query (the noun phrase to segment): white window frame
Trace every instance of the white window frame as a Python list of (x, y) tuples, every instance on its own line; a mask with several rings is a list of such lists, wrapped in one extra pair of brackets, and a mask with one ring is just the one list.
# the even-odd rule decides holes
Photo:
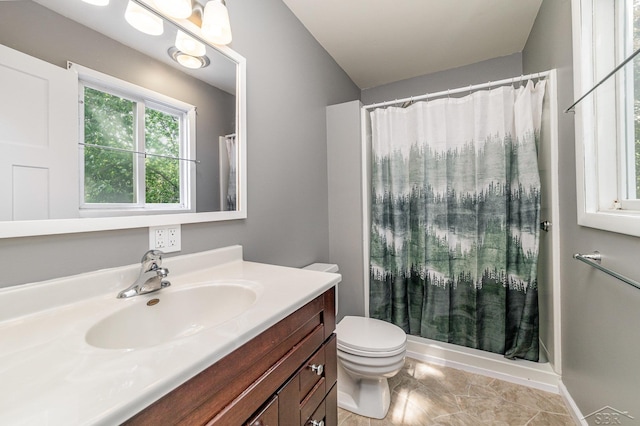
[[(578, 224), (584, 226), (640, 237), (640, 200), (626, 200), (627, 167), (625, 152), (630, 145), (618, 141), (633, 140), (633, 109), (631, 104), (631, 127), (625, 123), (629, 118), (629, 106), (627, 98), (622, 91), (610, 89), (624, 83), (624, 68), (575, 106), (577, 197)], [(624, 46), (620, 24), (624, 15), (624, 10), (615, 10), (614, 4), (622, 4), (627, 2), (604, 2), (596, 0), (572, 0), (574, 56), (574, 92), (578, 97), (589, 90), (627, 56), (628, 46)], [(592, 10), (597, 3), (598, 11)]]
[[(195, 212), (196, 198), (196, 169), (194, 160), (196, 151), (196, 110), (194, 106), (167, 96), (80, 65), (69, 62), (67, 67), (78, 75), (79, 92), (79, 141), (84, 143), (84, 88), (87, 87), (115, 95), (135, 102), (138, 108), (137, 117), (144, 117), (144, 108), (146, 107), (180, 116), (180, 158), (186, 160), (180, 160), (180, 202), (173, 204), (161, 204), (145, 203), (144, 185), (138, 184), (145, 179), (144, 160), (135, 162), (134, 169), (136, 176), (137, 203), (84, 203), (84, 149), (79, 149), (79, 185), (80, 197), (79, 216), (84, 217), (98, 217), (128, 215), (138, 215)], [(144, 139), (144, 119), (141, 126), (138, 122), (135, 129), (137, 133), (135, 151), (143, 152), (144, 148), (140, 144)]]

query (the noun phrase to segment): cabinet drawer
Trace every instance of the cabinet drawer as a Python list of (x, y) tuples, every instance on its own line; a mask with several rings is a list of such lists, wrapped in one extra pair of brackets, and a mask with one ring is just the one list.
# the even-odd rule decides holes
[(317, 351), (306, 363), (304, 367), (299, 370), (294, 378), (298, 382), (299, 390), (299, 402), (302, 403), (303, 401), (320, 380), (324, 378), (326, 382), (325, 386), (327, 391), (337, 382), (337, 357), (336, 338), (334, 333), (331, 338), (320, 347)]
[[(331, 336), (303, 365), (289, 381), (278, 391), (280, 424), (289, 425), (299, 424), (304, 425), (325, 398), (326, 394), (335, 386), (337, 376), (336, 340), (335, 334)], [(318, 374), (320, 365), (323, 373)]]
[(326, 364), (324, 347), (322, 347), (306, 362), (306, 366), (298, 373), (299, 375), (300, 396), (304, 398), (325, 375)]
[(307, 420), (311, 419), (312, 415), (317, 411), (322, 402), (322, 412), (321, 421), (324, 417), (324, 400), (326, 393), (326, 381), (324, 376), (309, 393), (301, 403), (300, 406), (300, 422), (301, 426), (307, 425)]
[(246, 426), (278, 426), (278, 399), (275, 395), (257, 414), (246, 423)]
[(337, 426), (338, 422), (337, 415), (337, 387), (335, 384), (327, 394), (324, 400), (320, 403), (316, 409), (309, 417), (306, 421), (302, 422), (300, 426)]
[(328, 426), (326, 420), (326, 406), (325, 401), (322, 401), (317, 408), (307, 420), (302, 422), (300, 426), (322, 426), (320, 425)]

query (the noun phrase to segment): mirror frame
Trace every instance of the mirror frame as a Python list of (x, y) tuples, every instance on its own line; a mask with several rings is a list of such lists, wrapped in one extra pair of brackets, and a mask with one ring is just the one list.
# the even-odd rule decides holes
[(50, 219), (22, 221), (8, 221), (0, 222), (0, 238), (8, 238), (76, 233), (150, 227), (155, 226), (238, 220), (247, 218), (247, 198), (246, 99), (246, 59), (229, 47), (216, 45), (208, 42), (199, 36), (199, 27), (187, 20), (175, 20), (161, 14), (147, 6), (143, 0), (132, 0), (142, 6), (213, 48), (232, 61), (236, 63), (236, 137), (238, 144), (238, 157), (237, 172), (238, 184), (237, 209), (233, 211), (225, 211), (148, 215), (90, 218)]

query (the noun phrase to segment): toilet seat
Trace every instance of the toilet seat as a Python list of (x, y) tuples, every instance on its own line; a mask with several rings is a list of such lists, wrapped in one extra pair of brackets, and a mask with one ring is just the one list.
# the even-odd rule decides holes
[(406, 348), (406, 334), (402, 329), (395, 325), (376, 319), (363, 317), (347, 316), (340, 321), (336, 328), (338, 350), (355, 355), (367, 357), (391, 357), (405, 352)]

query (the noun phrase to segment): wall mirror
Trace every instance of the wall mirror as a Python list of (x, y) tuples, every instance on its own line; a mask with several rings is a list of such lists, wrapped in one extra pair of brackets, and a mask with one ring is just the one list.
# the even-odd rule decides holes
[[(149, 0), (111, 0), (107, 6), (96, 6), (80, 0), (0, 0), (0, 48), (4, 48), (4, 63), (0, 63), (0, 76), (5, 88), (18, 88), (0, 110), (0, 187), (0, 232), (0, 238), (96, 231), (176, 224), (242, 219), (247, 217), (246, 176), (246, 98), (245, 89), (246, 63), (244, 58), (228, 47), (203, 42), (197, 20), (202, 0), (193, 0), (195, 14), (188, 19), (174, 20), (155, 11), (155, 16), (162, 19), (163, 31), (160, 35), (146, 35), (127, 23), (123, 17), (130, 2), (151, 11)], [(63, 102), (37, 102), (38, 84), (19, 78), (13, 80), (15, 68), (8, 58), (15, 54), (20, 58), (54, 66), (67, 73), (75, 73), (77, 82), (77, 69), (67, 69), (70, 63), (161, 94), (194, 107), (195, 124), (190, 131), (195, 135), (195, 144), (189, 158), (193, 187), (188, 209), (178, 210), (113, 209), (106, 215), (82, 212), (83, 188), (78, 181), (83, 178), (84, 145), (81, 112), (77, 112), (74, 129), (70, 129), (55, 120)], [(34, 152), (55, 164), (54, 156), (45, 150), (54, 138), (44, 130), (39, 134), (33, 124), (39, 115), (45, 121), (66, 129), (65, 138), (54, 141), (73, 157), (65, 169), (75, 169), (76, 182), (61, 186), (76, 197), (71, 212), (60, 213), (51, 206), (64, 197), (53, 183), (56, 173), (45, 166), (31, 166), (20, 156), (35, 157)], [(176, 61), (174, 49), (179, 31), (205, 44), (206, 67), (189, 70)], [(24, 132), (43, 146), (24, 151), (19, 145)], [(233, 149), (224, 140), (235, 137)], [(235, 202), (228, 203), (230, 193), (236, 193)], [(128, 155), (144, 155), (132, 150)], [(82, 105), (82, 99), (75, 99), (76, 104)], [(75, 95), (82, 92), (82, 85)]]

